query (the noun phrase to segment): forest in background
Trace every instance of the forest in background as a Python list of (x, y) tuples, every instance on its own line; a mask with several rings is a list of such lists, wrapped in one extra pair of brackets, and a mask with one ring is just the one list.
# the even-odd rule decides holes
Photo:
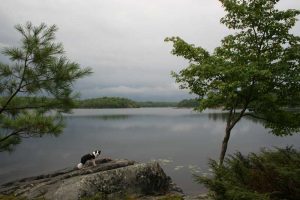
[(154, 101), (135, 101), (127, 98), (115, 97), (101, 97), (99, 98), (93, 98), (89, 99), (77, 100), (75, 104), (75, 108), (129, 108), (150, 107), (178, 107), (185, 108), (183, 107), (189, 108), (196, 107), (197, 103), (197, 99), (186, 99), (179, 102)]

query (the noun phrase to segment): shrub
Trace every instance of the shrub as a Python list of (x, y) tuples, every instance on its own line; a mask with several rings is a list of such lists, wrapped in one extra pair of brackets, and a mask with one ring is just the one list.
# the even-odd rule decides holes
[(210, 160), (209, 164), (212, 169), (213, 177), (195, 176), (197, 181), (204, 184), (210, 191), (210, 195), (217, 200), (277, 200), (281, 199), (292, 200), (296, 200), (300, 199), (300, 152), (291, 147), (287, 147), (284, 149), (277, 148), (272, 151), (263, 149), (259, 154), (251, 153), (249, 155), (245, 156), (238, 152), (233, 155), (230, 155), (225, 161), (223, 165), (219, 165), (216, 161)]

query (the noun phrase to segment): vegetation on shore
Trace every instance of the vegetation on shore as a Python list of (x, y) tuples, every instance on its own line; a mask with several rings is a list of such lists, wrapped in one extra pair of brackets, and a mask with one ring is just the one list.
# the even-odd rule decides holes
[[(129, 108), (152, 107), (170, 107), (187, 108), (191, 108), (196, 107), (197, 103), (197, 99), (186, 99), (179, 102), (175, 102), (153, 101), (135, 101), (127, 98), (115, 97), (101, 97), (97, 98), (85, 99), (79, 100), (75, 100), (72, 104), (72, 108), (99, 108), (97, 109), (106, 108)], [(55, 109), (64, 109), (63, 105), (60, 105), (58, 101), (54, 98), (40, 97), (16, 97), (11, 101), (11, 105), (18, 105), (19, 107), (23, 107), (27, 106), (29, 108), (31, 107), (28, 105), (34, 105), (34, 108), (40, 105), (41, 107), (47, 105), (47, 107)], [(7, 99), (5, 97), (0, 97), (0, 105)]]
[(78, 100), (75, 105), (76, 108), (136, 108), (141, 107), (134, 101), (126, 98), (114, 97), (102, 97), (100, 98), (95, 98), (82, 100)]
[(99, 97), (101, 98), (97, 98), (78, 100), (76, 101), (75, 108), (100, 108), (98, 109), (105, 108), (129, 108), (150, 107), (184, 107), (189, 108), (196, 107), (197, 103), (197, 100), (193, 99), (186, 99), (179, 102), (154, 101), (135, 101), (127, 98), (115, 97)]
[(200, 176), (196, 176), (197, 181), (204, 184), (211, 192), (212, 199), (221, 200), (231, 200), (235, 199), (240, 200), (275, 200), (283, 199), (296, 200), (300, 199), (300, 151), (291, 147), (287, 147), (283, 149), (278, 148), (272, 151), (268, 150), (263, 150), (256, 154), (251, 152), (249, 155), (245, 156), (238, 152), (233, 155), (228, 156), (223, 165), (219, 165), (217, 161), (211, 160), (209, 164), (212, 170), (212, 177)]
[(155, 101), (143, 101), (141, 102), (137, 102), (137, 104), (141, 107), (177, 107), (178, 103), (179, 102), (171, 102)]
[(185, 99), (181, 101), (177, 104), (177, 107), (182, 108), (194, 108), (199, 107), (199, 100), (197, 99)]

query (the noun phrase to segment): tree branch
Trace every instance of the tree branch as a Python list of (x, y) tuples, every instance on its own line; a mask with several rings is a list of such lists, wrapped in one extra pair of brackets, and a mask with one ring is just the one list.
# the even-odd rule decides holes
[(270, 123), (283, 124), (279, 121), (275, 121), (262, 117), (255, 115), (251, 113), (247, 113), (245, 114), (244, 115), (244, 116), (248, 116), (253, 118), (265, 121)]
[(11, 101), (18, 93), (21, 90), (23, 81), (24, 81), (25, 75), (26, 70), (28, 66), (27, 64), (28, 58), (28, 53), (26, 53), (26, 57), (24, 63), (24, 68), (23, 72), (22, 77), (19, 84), (17, 89), (16, 90), (10, 97), (4, 105), (0, 110), (0, 114), (2, 113)]
[(283, 126), (287, 126), (288, 125), (284, 123), (280, 120), (277, 121), (271, 120), (267, 118), (261, 117), (256, 115), (250, 114), (252, 113), (248, 113), (243, 116), (249, 116), (256, 119), (262, 120), (266, 122), (274, 124)]
[(243, 109), (239, 114), (237, 118), (233, 120), (231, 124), (230, 125), (231, 129), (230, 127), (231, 130), (236, 124), (244, 115), (245, 112), (247, 108), (249, 103), (246, 103), (246, 104)]
[(8, 139), (13, 136), (18, 134), (18, 133), (22, 132), (22, 130), (19, 130), (15, 131), (7, 135), (3, 138), (0, 139), (0, 143)]

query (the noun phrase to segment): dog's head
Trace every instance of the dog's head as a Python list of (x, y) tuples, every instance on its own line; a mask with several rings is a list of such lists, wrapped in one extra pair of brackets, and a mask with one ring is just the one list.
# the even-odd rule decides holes
[(96, 157), (100, 155), (101, 151), (99, 150), (95, 150), (92, 154)]

